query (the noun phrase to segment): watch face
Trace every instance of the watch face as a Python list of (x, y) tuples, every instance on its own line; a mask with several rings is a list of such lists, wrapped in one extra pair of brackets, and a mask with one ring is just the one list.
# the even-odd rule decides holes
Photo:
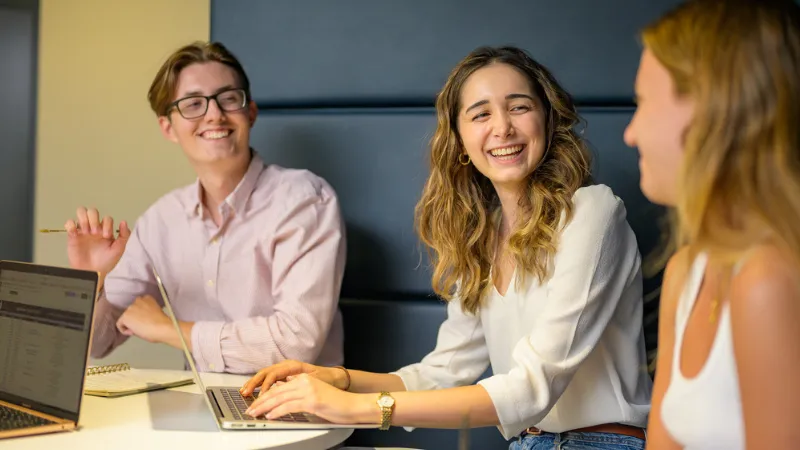
[(393, 406), (394, 402), (393, 398), (389, 396), (384, 396), (379, 399), (379, 405), (382, 407), (389, 407)]

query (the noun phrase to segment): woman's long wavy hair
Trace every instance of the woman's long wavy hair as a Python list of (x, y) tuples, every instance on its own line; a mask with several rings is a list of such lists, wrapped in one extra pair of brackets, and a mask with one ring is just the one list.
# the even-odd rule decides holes
[(800, 263), (800, 7), (792, 0), (699, 0), (688, 2), (673, 10), (645, 29), (642, 34), (643, 44), (669, 72), (674, 82), (677, 95), (690, 97), (695, 103), (694, 116), (685, 134), (684, 159), (680, 172), (672, 248), (688, 245), (690, 257), (703, 250), (723, 264), (730, 265), (741, 259), (746, 250), (767, 239), (781, 246)]
[(542, 105), (545, 114), (546, 142), (543, 159), (527, 180), (527, 194), (520, 198), (521, 215), (510, 234), (507, 249), (514, 258), (520, 279), (530, 272), (542, 283), (550, 274), (561, 227), (572, 218), (572, 198), (577, 189), (590, 182), (590, 153), (575, 128), (580, 119), (570, 95), (560, 86), (550, 72), (521, 49), (510, 47), (482, 47), (473, 51), (454, 68), (436, 100), (438, 126), (430, 144), (430, 173), (421, 198), (416, 207), (416, 226), (420, 239), (428, 248), (433, 266), (432, 286), (437, 295), (448, 301), (458, 296), (465, 311), (473, 314), (477, 313), (487, 288), (492, 285), (490, 270), (493, 262), (497, 232), (494, 214), (500, 210), (498, 196), (491, 182), (471, 164), (461, 165), (458, 158), (465, 152), (458, 133), (458, 115), (461, 108), (461, 92), (465, 82), (478, 69), (494, 64), (509, 64), (525, 76)]

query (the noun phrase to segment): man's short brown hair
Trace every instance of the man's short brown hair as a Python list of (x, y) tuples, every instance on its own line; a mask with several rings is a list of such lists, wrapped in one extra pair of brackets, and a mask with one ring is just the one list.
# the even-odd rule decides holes
[(237, 87), (244, 89), (247, 98), (251, 99), (249, 80), (242, 66), (236, 57), (219, 42), (206, 42), (198, 41), (180, 48), (176, 51), (166, 60), (157, 73), (148, 92), (148, 99), (152, 110), (159, 116), (164, 116), (168, 115), (175, 93), (180, 72), (188, 66), (195, 63), (216, 62), (229, 66), (235, 71), (241, 85)]

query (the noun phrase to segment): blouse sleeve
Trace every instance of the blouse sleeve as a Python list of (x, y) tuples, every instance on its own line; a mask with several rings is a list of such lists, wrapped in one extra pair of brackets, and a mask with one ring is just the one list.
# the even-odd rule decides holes
[(400, 369), (394, 373), (402, 378), (407, 390), (429, 390), (472, 384), (489, 367), (489, 357), (480, 317), (463, 312), (460, 300), (452, 299), (447, 306), (448, 316), (439, 329), (436, 347), (419, 362)]

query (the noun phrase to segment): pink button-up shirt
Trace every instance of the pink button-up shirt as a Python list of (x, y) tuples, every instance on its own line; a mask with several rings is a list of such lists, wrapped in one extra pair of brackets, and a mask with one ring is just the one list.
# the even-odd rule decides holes
[(92, 352), (93, 357), (103, 357), (127, 339), (115, 328), (116, 320), (137, 296), (151, 295), (163, 305), (152, 271), (153, 264), (161, 277), (178, 320), (195, 322), (191, 334), (192, 352), (200, 371), (251, 373), (285, 359), (293, 359), (324, 365), (340, 365), (343, 361), (343, 333), (338, 301), (345, 263), (345, 233), (336, 193), (325, 180), (307, 171), (266, 166), (255, 153), (245, 176), (221, 206), (222, 226), (218, 227), (203, 209), (199, 181), (163, 196), (138, 219), (120, 262), (108, 275), (97, 306)]

